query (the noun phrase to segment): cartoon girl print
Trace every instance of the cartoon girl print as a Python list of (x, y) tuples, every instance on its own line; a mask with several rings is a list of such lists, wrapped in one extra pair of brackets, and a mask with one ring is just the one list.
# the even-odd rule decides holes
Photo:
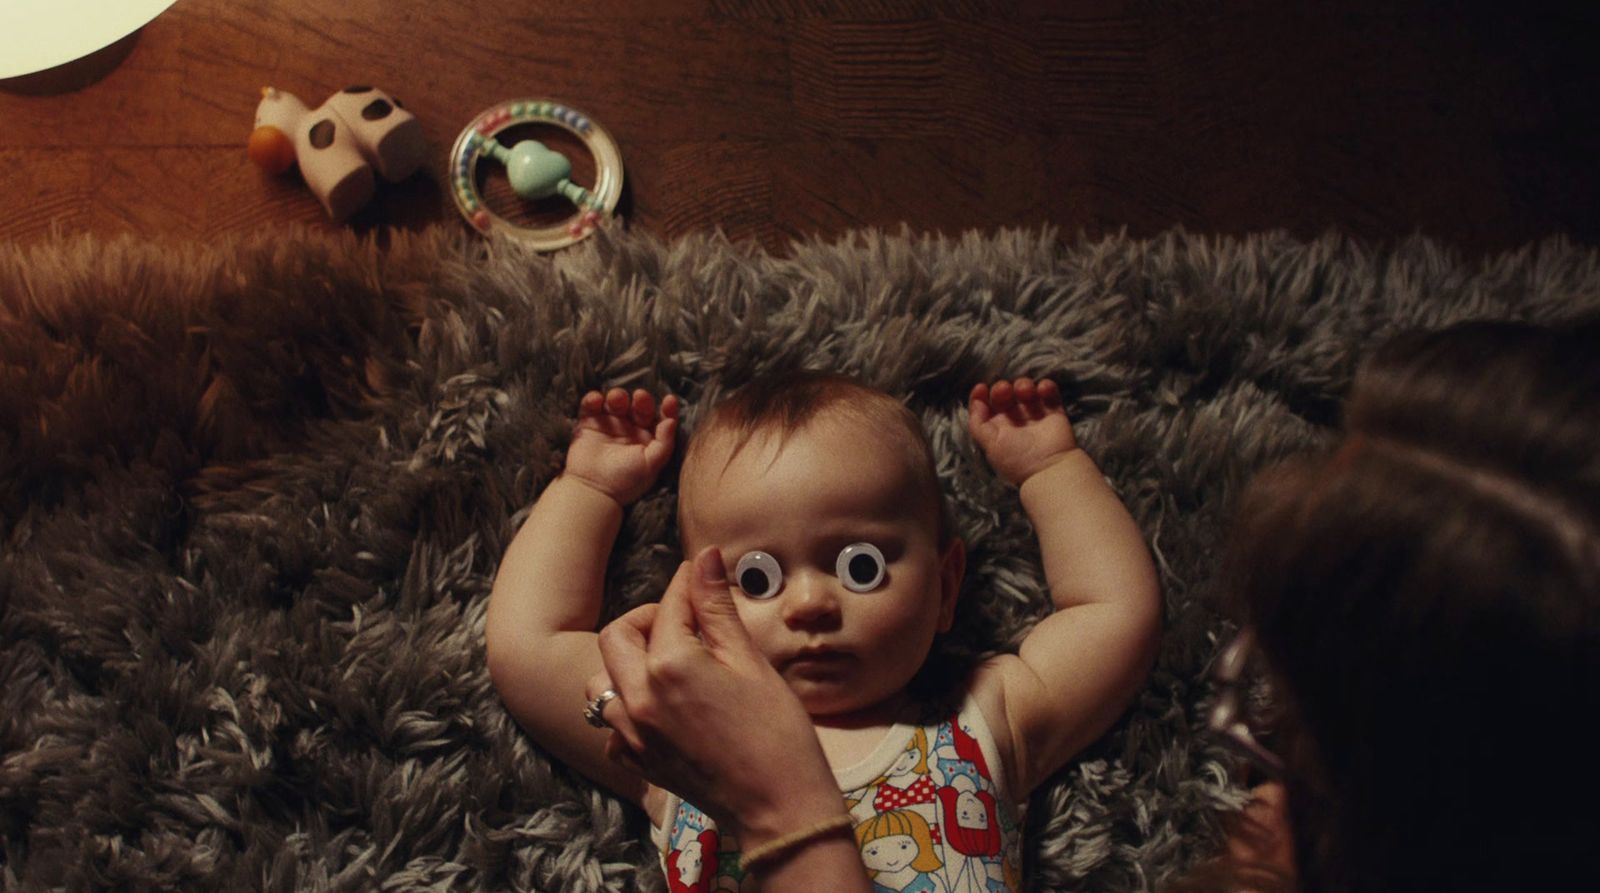
[(957, 723), (951, 722), (940, 727), (936, 745), (939, 755), (937, 762), (938, 768), (944, 775), (947, 784), (953, 784), (956, 777), (966, 775), (981, 786), (985, 783), (992, 783), (992, 777), (978, 741)]
[(947, 786), (939, 790), (938, 795), (941, 806), (942, 829), (945, 845), (960, 855), (954, 861), (951, 888), (958, 893), (987, 893), (1005, 883), (1004, 872), (1001, 862), (1003, 842), (995, 798), (989, 791), (963, 790)]
[(916, 813), (908, 810), (893, 810), (870, 818), (856, 826), (855, 833), (862, 859), (876, 890), (891, 893), (948, 893), (948, 888), (939, 872), (943, 865), (936, 851), (929, 823)]
[(970, 791), (947, 787), (938, 790), (946, 843), (960, 853), (969, 856), (997, 856), (1001, 853), (1002, 840), (995, 799), (988, 791)]
[(883, 777), (878, 780), (878, 788), (871, 801), (874, 811), (880, 814), (891, 810), (923, 807), (918, 810), (930, 824), (935, 818), (934, 805), (936, 801), (937, 785), (929, 770), (927, 733), (923, 728), (917, 728), (903, 751)]
[(671, 893), (710, 893), (718, 868), (718, 853), (719, 835), (715, 829), (705, 829), (667, 856), (667, 879)]

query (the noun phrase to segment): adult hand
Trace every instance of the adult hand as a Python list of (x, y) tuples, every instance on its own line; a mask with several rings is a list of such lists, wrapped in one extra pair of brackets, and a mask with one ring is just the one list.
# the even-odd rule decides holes
[(603, 709), (613, 731), (606, 747), (609, 756), (633, 767), (651, 782), (686, 799), (736, 835), (746, 849), (844, 813), (843, 800), (808, 716), (798, 699), (750, 639), (738, 617), (719, 551), (711, 546), (680, 567), (659, 604), (641, 606), (602, 629), (599, 642), (608, 678), (591, 682), (591, 694), (610, 686), (620, 695)]

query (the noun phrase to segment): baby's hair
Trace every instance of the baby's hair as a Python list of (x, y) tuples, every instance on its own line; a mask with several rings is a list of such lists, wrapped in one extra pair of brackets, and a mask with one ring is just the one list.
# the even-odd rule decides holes
[(874, 815), (856, 826), (855, 834), (859, 850), (873, 842), (889, 836), (910, 836), (918, 848), (918, 854), (909, 867), (924, 873), (938, 870), (943, 865), (933, 844), (931, 828), (926, 820), (919, 814), (906, 810), (895, 810)]
[(862, 423), (889, 436), (903, 454), (909, 470), (916, 476), (919, 490), (929, 496), (938, 514), (939, 542), (947, 542), (952, 531), (928, 438), (918, 418), (898, 399), (847, 375), (813, 370), (801, 370), (757, 376), (717, 403), (692, 434), (684, 456), (686, 465), (708, 442), (731, 438), (730, 461), (758, 435), (773, 434), (780, 443), (821, 417), (836, 416)]

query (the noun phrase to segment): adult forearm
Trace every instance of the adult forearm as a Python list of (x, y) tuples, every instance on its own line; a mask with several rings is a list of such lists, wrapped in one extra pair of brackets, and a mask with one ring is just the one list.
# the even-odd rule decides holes
[(744, 867), (757, 878), (763, 893), (825, 889), (832, 891), (866, 891), (871, 889), (853, 833), (853, 824), (828, 772), (821, 772), (824, 782), (806, 785), (797, 790), (775, 822), (772, 813), (765, 813), (767, 820), (734, 825), (743, 851)]
[(848, 831), (842, 831), (811, 841), (761, 866), (754, 872), (762, 893), (811, 893), (818, 890), (838, 891), (842, 893), (869, 893), (874, 887), (869, 880), (853, 835)]

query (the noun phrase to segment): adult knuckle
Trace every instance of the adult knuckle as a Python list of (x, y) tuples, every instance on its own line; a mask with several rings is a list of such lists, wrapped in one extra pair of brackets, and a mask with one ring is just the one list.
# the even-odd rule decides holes
[(650, 679), (659, 680), (659, 682), (671, 682), (677, 677), (678, 671), (675, 661), (669, 656), (657, 652), (645, 657), (645, 674), (650, 675)]
[(669, 652), (654, 652), (647, 656), (646, 663), (646, 672), (653, 679), (661, 682), (672, 683), (680, 681), (684, 674), (683, 662), (677, 655)]

